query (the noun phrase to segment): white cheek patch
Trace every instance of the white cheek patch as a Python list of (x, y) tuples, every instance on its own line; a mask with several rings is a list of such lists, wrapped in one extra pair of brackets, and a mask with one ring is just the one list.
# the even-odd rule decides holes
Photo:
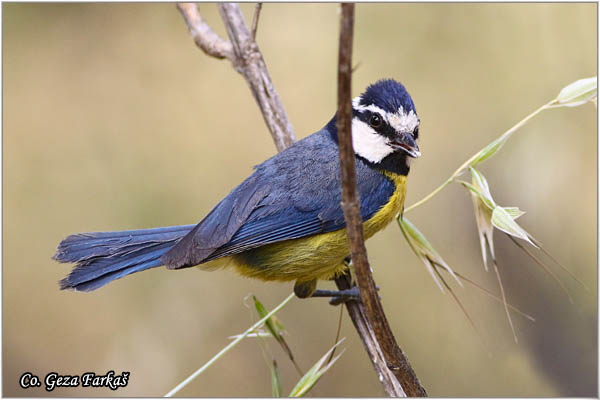
[(398, 132), (412, 133), (419, 124), (419, 119), (412, 109), (407, 113), (404, 112), (403, 107), (400, 107), (397, 114), (388, 114), (387, 119), (388, 123)]
[(369, 161), (375, 163), (381, 162), (385, 157), (394, 152), (394, 148), (390, 147), (388, 139), (379, 134), (366, 123), (357, 118), (353, 118), (352, 123), (352, 135), (354, 152)]

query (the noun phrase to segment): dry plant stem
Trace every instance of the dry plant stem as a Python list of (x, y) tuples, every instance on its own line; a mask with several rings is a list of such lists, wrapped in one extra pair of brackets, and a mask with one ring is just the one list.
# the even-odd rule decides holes
[[(338, 104), (337, 121), (339, 152), (340, 156), (342, 185), (342, 205), (350, 247), (352, 261), (354, 265), (362, 303), (366, 317), (366, 321), (373, 329), (376, 341), (381, 347), (385, 362), (385, 368), (393, 374), (397, 380), (386, 381), (383, 373), (379, 376), (388, 394), (392, 396), (400, 396), (406, 393), (409, 397), (426, 396), (426, 392), (420, 384), (418, 379), (406, 357), (397, 344), (387, 320), (378, 296), (367, 258), (362, 226), (362, 218), (360, 214), (360, 204), (356, 183), (355, 160), (351, 136), (351, 124), (352, 116), (351, 95), (352, 51), (354, 16), (354, 3), (343, 3), (341, 7), (338, 77)], [(398, 381), (404, 390), (400, 392), (395, 386)]]
[(260, 108), (261, 112), (278, 150), (281, 151), (290, 145), (295, 141), (295, 135), (286, 114), (279, 96), (275, 89), (267, 70), (264, 60), (258, 46), (254, 40), (250, 31), (237, 4), (233, 3), (222, 3), (218, 5), (220, 14), (226, 27), (230, 41), (220, 38), (206, 23), (200, 16), (196, 5), (191, 3), (178, 3), (178, 9), (182, 14), (195, 42), (206, 54), (220, 59), (227, 58), (238, 72), (242, 74), (250, 88), (253, 95)]
[(515, 343), (518, 343), (518, 339), (516, 333), (515, 328), (513, 324), (512, 319), (510, 315), (503, 284), (501, 278), (499, 270), (498, 265), (494, 260), (493, 264), (499, 286), (500, 288), (501, 296), (507, 317), (513, 336)]
[(290, 301), (296, 296), (292, 293), (282, 302), (270, 312), (240, 335), (239, 335), (218, 353), (200, 368), (170, 391), (163, 397), (171, 397), (177, 393), (203, 372), (226, 353), (234, 347), (249, 334), (254, 331), (280, 310)]
[(537, 257), (530, 251), (515, 239), (512, 235), (506, 234), (507, 237), (519, 248), (526, 253), (529, 257), (533, 259), (536, 264), (541, 267), (543, 271), (547, 273), (550, 277), (554, 279), (565, 293), (567, 296), (571, 304), (575, 304), (574, 303), (573, 299), (568, 289), (561, 279), (548, 267)]
[[(478, 156), (480, 152), (477, 152), (460, 166), (447, 180), (422, 199), (408, 207), (404, 209), (404, 214), (423, 204), (435, 196), (439, 192), (464, 172)], [(542, 111), (550, 107), (550, 105), (556, 102), (556, 98), (536, 110), (520, 121), (494, 141), (510, 136), (517, 130), (527, 123), (531, 119)]]

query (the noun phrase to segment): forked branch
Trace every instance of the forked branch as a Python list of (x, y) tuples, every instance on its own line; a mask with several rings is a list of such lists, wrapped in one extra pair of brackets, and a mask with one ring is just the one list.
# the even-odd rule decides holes
[(260, 109), (278, 150), (281, 151), (292, 144), (296, 140), (293, 129), (288, 119), (279, 96), (268, 73), (262, 54), (249, 29), (237, 4), (233, 3), (220, 3), (218, 7), (229, 36), (229, 41), (219, 37), (199, 14), (197, 6), (192, 3), (179, 3), (177, 7), (183, 16), (195, 42), (206, 54), (219, 59), (228, 59), (236, 70), (244, 77)]

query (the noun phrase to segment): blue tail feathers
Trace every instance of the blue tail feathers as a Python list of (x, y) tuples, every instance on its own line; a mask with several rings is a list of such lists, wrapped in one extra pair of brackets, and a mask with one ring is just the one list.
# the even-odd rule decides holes
[(160, 260), (161, 256), (171, 249), (180, 239), (193, 229), (195, 225), (178, 226), (128, 231), (83, 233), (69, 236), (60, 243), (56, 253), (53, 258), (60, 262), (78, 263), (69, 275), (59, 282), (60, 289), (73, 289), (79, 291), (91, 291), (99, 288), (112, 281), (133, 273), (163, 265)]

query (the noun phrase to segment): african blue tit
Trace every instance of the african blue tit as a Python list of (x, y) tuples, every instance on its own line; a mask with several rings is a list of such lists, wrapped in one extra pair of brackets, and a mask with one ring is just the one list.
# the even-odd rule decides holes
[[(126, 231), (83, 233), (69, 236), (60, 243), (54, 258), (60, 262), (77, 263), (71, 273), (60, 282), (60, 288), (81, 291), (95, 290), (112, 281), (133, 273), (161, 266), (172, 270), (196, 266), (206, 271), (231, 266), (242, 275), (269, 281), (295, 281), (294, 291), (298, 297), (309, 297), (315, 292), (317, 280), (330, 279), (347, 269), (344, 259), (350, 254), (341, 203), (341, 179), (337, 139), (336, 116), (324, 128), (298, 142), (255, 167), (255, 171), (213, 208), (199, 224)], [(417, 144), (420, 123), (413, 101), (403, 85), (390, 78), (370, 85), (363, 94), (353, 99), (352, 137), (364, 235), (367, 239), (387, 225), (403, 208), (406, 190), (406, 181), (411, 159), (421, 156)]]

